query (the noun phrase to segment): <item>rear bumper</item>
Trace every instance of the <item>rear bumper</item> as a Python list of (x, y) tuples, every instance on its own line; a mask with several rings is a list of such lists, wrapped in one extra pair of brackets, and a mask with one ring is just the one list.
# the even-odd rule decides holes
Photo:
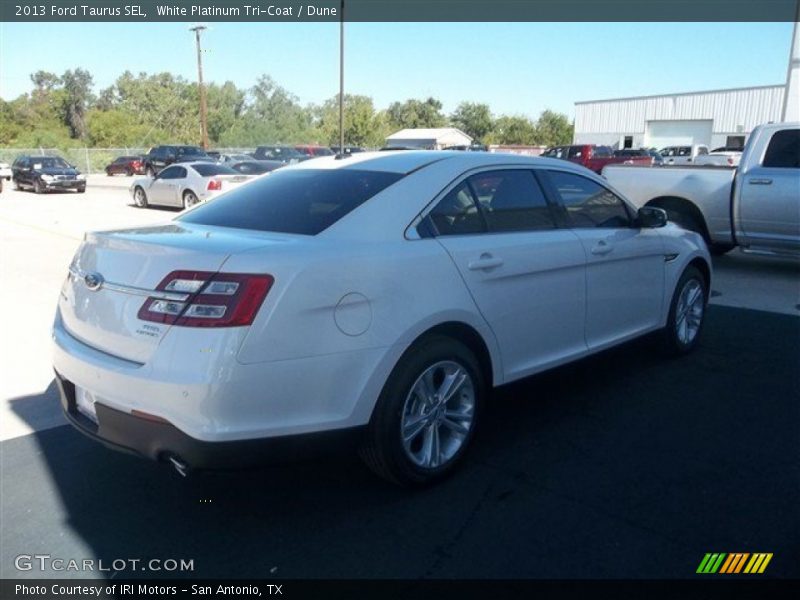
[(353, 451), (363, 434), (364, 427), (356, 427), (312, 433), (267, 438), (217, 442), (211, 442), (195, 439), (168, 422), (147, 419), (112, 408), (99, 402), (95, 404), (98, 423), (93, 422), (76, 409), (75, 385), (56, 372), (56, 380), (64, 413), (70, 424), (83, 434), (111, 449), (158, 461), (164, 461), (175, 458), (192, 469), (217, 469), (246, 467)]

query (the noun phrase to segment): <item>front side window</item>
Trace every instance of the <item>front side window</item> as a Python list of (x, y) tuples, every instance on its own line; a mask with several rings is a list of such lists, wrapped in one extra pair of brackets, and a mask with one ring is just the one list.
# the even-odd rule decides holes
[(490, 232), (531, 231), (554, 229), (556, 225), (549, 206), (541, 189), (532, 172), (528, 170), (515, 169), (491, 171), (471, 176), (468, 181), (484, 214)]
[(403, 177), (400, 173), (361, 170), (343, 168), (339, 169), (314, 169), (280, 170), (267, 177), (256, 179), (221, 196), (212, 202), (202, 205), (177, 219), (188, 223), (293, 234), (316, 235), (332, 225), (356, 208)]
[(681, 147), (679, 148), (678, 149), (678, 156), (683, 157), (687, 156), (691, 156), (691, 147)]
[(631, 226), (631, 217), (625, 204), (620, 198), (601, 185), (583, 176), (559, 171), (548, 171), (548, 176), (552, 186), (559, 198), (568, 215), (571, 226), (575, 228), (627, 228)]
[(800, 129), (790, 129), (776, 132), (770, 141), (764, 159), (763, 166), (774, 168), (800, 168)]

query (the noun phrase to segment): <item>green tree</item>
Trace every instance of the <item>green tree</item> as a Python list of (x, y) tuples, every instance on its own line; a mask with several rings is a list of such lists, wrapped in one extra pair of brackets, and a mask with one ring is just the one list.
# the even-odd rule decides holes
[(537, 133), (535, 123), (529, 118), (522, 116), (510, 116), (504, 115), (497, 118), (494, 123), (492, 132), (487, 137), (487, 143), (504, 144), (515, 144), (532, 145), (537, 143)]
[(482, 142), (487, 135), (493, 128), (493, 120), (491, 112), (487, 104), (479, 103), (461, 102), (451, 116), (450, 119), (454, 126), (460, 129), (469, 135), (477, 142)]
[(442, 103), (438, 100), (430, 97), (424, 100), (410, 99), (403, 102), (395, 102), (390, 105), (387, 110), (388, 122), (393, 129), (416, 128), (433, 128), (445, 126), (447, 121), (442, 112)]
[(83, 69), (77, 68), (73, 70), (67, 70), (61, 77), (64, 93), (63, 104), (64, 123), (69, 127), (72, 138), (84, 139), (87, 132), (85, 119), (86, 113), (92, 99), (92, 90), (93, 79), (90, 73)]
[[(352, 145), (370, 147), (377, 147), (383, 144), (388, 130), (384, 115), (375, 111), (372, 99), (366, 96), (344, 94), (344, 123), (345, 145)], [(340, 138), (339, 131), (339, 106), (337, 94), (323, 103), (318, 112), (318, 127), (322, 140), (329, 145), (339, 145)]]
[(536, 125), (536, 135), (538, 143), (542, 145), (551, 146), (569, 144), (573, 141), (574, 128), (573, 124), (569, 122), (567, 116), (550, 110), (546, 110), (541, 113)]

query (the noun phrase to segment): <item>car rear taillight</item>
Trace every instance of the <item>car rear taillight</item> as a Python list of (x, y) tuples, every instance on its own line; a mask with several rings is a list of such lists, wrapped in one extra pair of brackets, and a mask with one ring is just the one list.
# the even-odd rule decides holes
[(222, 182), (219, 180), (210, 180), (207, 186), (207, 190), (212, 191), (218, 191), (222, 189)]
[(251, 324), (274, 281), (272, 275), (261, 275), (188, 271), (173, 271), (164, 278), (156, 289), (164, 294), (148, 298), (138, 312), (138, 319), (172, 325), (190, 327), (223, 327), (246, 326)]
[(133, 160), (131, 164), (134, 169), (139, 169), (141, 166), (141, 161), (137, 160)]

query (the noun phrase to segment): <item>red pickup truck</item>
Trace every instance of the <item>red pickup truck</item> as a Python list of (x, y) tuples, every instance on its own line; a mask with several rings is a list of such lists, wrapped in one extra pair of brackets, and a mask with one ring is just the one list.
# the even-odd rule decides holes
[(622, 163), (649, 166), (653, 164), (653, 158), (649, 156), (616, 156), (611, 147), (588, 144), (574, 145), (550, 147), (541, 155), (545, 157), (564, 159), (581, 165), (599, 174), (606, 165)]

